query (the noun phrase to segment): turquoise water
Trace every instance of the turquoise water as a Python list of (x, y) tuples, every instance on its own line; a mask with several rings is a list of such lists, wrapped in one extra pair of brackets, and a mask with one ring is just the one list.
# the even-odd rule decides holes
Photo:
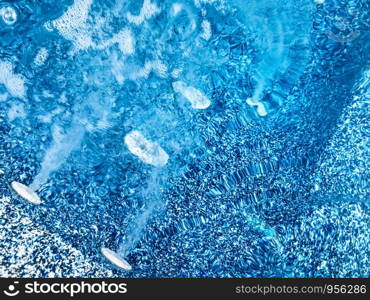
[[(85, 258), (114, 271), (111, 276), (150, 277), (364, 277), (369, 275), (368, 249), (369, 211), (368, 133), (369, 101), (369, 1), (311, 0), (287, 1), (258, 0), (131, 1), (69, 0), (65, 1), (0, 1), (0, 192), (4, 201), (10, 197), (12, 206), (25, 211), (36, 227), (57, 235), (67, 244), (81, 252)], [(133, 269), (128, 272), (114, 268), (101, 254), (102, 246), (113, 250), (130, 262)], [(13, 181), (25, 184), (40, 197), (41, 205), (30, 204), (10, 188)], [(8, 209), (2, 216), (3, 250), (10, 243), (12, 212)], [(59, 271), (56, 260), (44, 256), (50, 262), (41, 275), (46, 276), (52, 272), (65, 277), (69, 271)], [(13, 253), (2, 254), (3, 268), (25, 263)], [(18, 276), (35, 276), (38, 264), (36, 256), (30, 268), (20, 270)], [(92, 269), (88, 276), (98, 276)]]

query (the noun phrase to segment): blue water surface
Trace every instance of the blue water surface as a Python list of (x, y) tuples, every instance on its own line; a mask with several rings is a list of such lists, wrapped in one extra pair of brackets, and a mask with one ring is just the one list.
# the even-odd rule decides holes
[[(60, 236), (63, 241), (81, 251), (85, 257), (113, 270), (113, 276), (132, 277), (369, 277), (369, 161), (370, 46), (369, 37), (370, 3), (366, 0), (165, 0), (116, 0), (0, 1), (0, 197), (11, 197), (13, 205), (24, 209), (36, 225)], [(28, 203), (15, 194), (10, 185), (11, 181), (18, 181), (35, 189), (44, 203), (39, 206)], [(101, 247), (108, 247), (126, 258), (134, 268), (131, 272), (115, 269), (101, 255)], [(55, 270), (56, 261), (50, 260), (43, 276)], [(2, 254), (5, 267), (18, 263)], [(18, 276), (35, 276), (34, 272), (21, 269)]]

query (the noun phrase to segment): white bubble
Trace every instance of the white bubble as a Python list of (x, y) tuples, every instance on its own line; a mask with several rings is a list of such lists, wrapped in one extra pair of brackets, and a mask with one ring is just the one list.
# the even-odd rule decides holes
[(111, 46), (112, 45), (118, 43), (119, 48), (123, 54), (128, 55), (132, 55), (135, 51), (135, 41), (133, 36), (131, 30), (127, 28), (123, 28), (111, 38), (106, 40), (100, 44), (96, 45), (96, 47), (94, 48), (101, 50)]
[(132, 15), (129, 11), (126, 16), (128, 21), (133, 24), (138, 25), (142, 24), (145, 20), (150, 18), (161, 11), (160, 10), (153, 2), (152, 4), (150, 0), (144, 0), (143, 5), (140, 11), (139, 15)]
[(124, 141), (129, 150), (132, 154), (136, 156), (142, 161), (147, 164), (149, 164), (157, 167), (161, 167), (166, 165), (169, 158), (168, 154), (164, 151), (158, 143), (150, 141), (151, 140), (146, 139), (140, 131), (134, 130), (125, 136)]
[(134, 53), (134, 43), (135, 45), (134, 39), (130, 30), (126, 29), (125, 29), (118, 33), (117, 40), (119, 47), (119, 49), (125, 54), (130, 55)]
[(40, 48), (34, 60), (35, 65), (40, 66), (42, 66), (45, 62), (47, 60), (49, 53), (48, 55), (48, 50), (46, 48), (42, 47), (43, 48)]
[(249, 98), (246, 101), (248, 105), (255, 107), (256, 107), (256, 110), (259, 116), (263, 117), (267, 116), (268, 113), (267, 112), (264, 104), (260, 102), (256, 102)]
[(2, 102), (6, 101), (8, 97), (8, 93), (4, 92), (6, 93), (0, 94), (0, 102)]
[(152, 71), (156, 72), (158, 76), (164, 78), (167, 76), (167, 72), (168, 70), (167, 66), (160, 61), (158, 60), (154, 60), (152, 61), (147, 61), (143, 67), (135, 70), (136, 71), (131, 71), (131, 73), (128, 77), (132, 80), (136, 80), (140, 78), (144, 78), (147, 79)]
[(179, 93), (190, 102), (192, 107), (195, 109), (204, 109), (208, 108), (211, 104), (211, 102), (205, 94), (201, 91), (191, 86), (187, 86), (183, 81), (177, 81), (172, 83), (172, 85), (175, 92)]
[(183, 68), (176, 68), (172, 70), (171, 75), (173, 78), (178, 78), (183, 71)]
[(156, 61), (152, 61), (152, 69), (155, 70), (158, 75), (163, 78), (166, 77), (168, 69), (166, 65), (160, 61), (158, 60), (154, 60)]
[(199, 8), (201, 7), (201, 4), (211, 4), (219, 0), (194, 0), (194, 5)]
[(73, 42), (76, 50), (82, 50), (87, 49), (94, 44), (88, 31), (86, 23), (93, 0), (76, 0), (67, 10), (62, 16), (54, 20), (45, 23), (44, 27), (48, 30), (54, 28), (65, 38)]
[(174, 3), (172, 6), (172, 10), (171, 12), (172, 16), (176, 16), (183, 8), (182, 4), (180, 3)]
[(8, 118), (10, 122), (11, 122), (18, 118), (24, 118), (26, 115), (26, 113), (24, 108), (24, 104), (22, 103), (13, 103), (10, 108), (8, 112)]
[(0, 15), (1, 15), (4, 22), (5, 23), (8, 25), (10, 25), (14, 24), (17, 20), (17, 14), (15, 10), (11, 7), (5, 7), (0, 9)]
[(11, 95), (15, 97), (24, 97), (26, 92), (25, 83), (23, 76), (14, 73), (14, 67), (10, 62), (6, 61), (0, 61), (0, 84), (3, 84)]
[(203, 20), (201, 24), (202, 30), (202, 34), (199, 36), (204, 39), (208, 41), (211, 37), (212, 36), (211, 25), (209, 21), (205, 20)]

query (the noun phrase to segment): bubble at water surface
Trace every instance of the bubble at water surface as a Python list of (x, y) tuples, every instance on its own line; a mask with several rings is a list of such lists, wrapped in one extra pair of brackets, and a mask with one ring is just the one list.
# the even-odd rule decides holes
[(2, 18), (2, 19), (7, 25), (11, 25), (15, 23), (17, 20), (17, 13), (14, 8), (10, 7), (5, 7), (0, 9), (0, 14)]

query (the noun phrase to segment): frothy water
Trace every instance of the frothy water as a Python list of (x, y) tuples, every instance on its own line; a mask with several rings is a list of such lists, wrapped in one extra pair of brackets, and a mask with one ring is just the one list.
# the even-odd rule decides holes
[(13, 25), (17, 20), (17, 14), (14, 8), (13, 8), (9, 6), (8, 7), (4, 7), (0, 8), (0, 16), (1, 16), (4, 23), (8, 25)]
[(66, 133), (60, 132), (64, 130), (59, 126), (55, 126), (53, 130), (53, 141), (51, 147), (46, 151), (44, 159), (41, 165), (41, 169), (30, 186), (32, 189), (36, 190), (40, 188), (44, 183), (46, 183), (51, 173), (57, 171), (60, 167), (67, 159), (71, 152), (77, 149), (80, 145), (85, 132), (85, 128), (80, 124), (76, 122), (69, 128)]
[(25, 80), (23, 76), (14, 72), (14, 65), (12, 64), (8, 61), (1, 61), (0, 59), (0, 84), (3, 84), (11, 95), (15, 97), (22, 98), (25, 96), (26, 92)]
[[(365, 178), (367, 158), (363, 150), (351, 151), (359, 145), (350, 143), (338, 172), (334, 162), (329, 166), (319, 160), (321, 156), (329, 160), (341, 145), (345, 145), (350, 134), (339, 135), (327, 153), (323, 151), (327, 146), (359, 76), (367, 64), (366, 6), (363, 1), (203, 0), (165, 0), (121, 1), (75, 0), (24, 4), (21, 0), (0, 6), (1, 39), (0, 44), (0, 148), (1, 190), (10, 194), (10, 187), (28, 202), (44, 205), (28, 207), (37, 222), (51, 232), (57, 233), (99, 263), (107, 260), (125, 271), (134, 270), (135, 276), (232, 277), (282, 277), (290, 273), (294, 263), (298, 274), (317, 274), (316, 266), (325, 266), (315, 248), (310, 248), (310, 266), (303, 265), (290, 249), (292, 244), (304, 253), (310, 240), (299, 233), (321, 234), (330, 240), (336, 229), (327, 231), (326, 220), (311, 230), (311, 211), (330, 216), (346, 210), (346, 204), (324, 210), (319, 206), (328, 199), (342, 199), (324, 194), (329, 190), (340, 191), (332, 177), (338, 173), (342, 182), (351, 182), (350, 192), (366, 200)], [(353, 153), (357, 153), (356, 167), (346, 165)], [(364, 253), (365, 246), (358, 242), (359, 257)], [(349, 115), (365, 119), (365, 111)], [(324, 175), (319, 171), (327, 169), (334, 175)], [(359, 90), (356, 97), (365, 98), (364, 92)], [(354, 177), (348, 181), (343, 174)], [(346, 219), (350, 224), (355, 216)], [(296, 233), (295, 224), (301, 226)]]
[(125, 143), (128, 148), (130, 152), (136, 156), (145, 163), (148, 164), (159, 167), (166, 165), (169, 158), (168, 154), (164, 151), (162, 147), (155, 142), (150, 141), (143, 136), (141, 132), (135, 130), (127, 134), (124, 139)]
[(152, 169), (152, 171), (148, 181), (145, 189), (141, 192), (141, 196), (145, 201), (145, 206), (144, 210), (137, 215), (133, 223), (125, 230), (126, 234), (123, 240), (119, 246), (118, 253), (123, 257), (127, 256), (137, 245), (137, 244), (143, 236), (147, 225), (154, 212), (160, 213), (164, 208), (164, 202), (162, 198), (164, 186), (164, 183), (166, 180), (164, 173), (158, 168)]
[(204, 93), (195, 88), (191, 86), (187, 86), (184, 82), (180, 81), (175, 81), (177, 82), (173, 82), (172, 86), (173, 86), (175, 92), (179, 93), (190, 102), (192, 107), (195, 109), (204, 109), (208, 108), (211, 104), (211, 102), (208, 98), (208, 97), (204, 95)]

